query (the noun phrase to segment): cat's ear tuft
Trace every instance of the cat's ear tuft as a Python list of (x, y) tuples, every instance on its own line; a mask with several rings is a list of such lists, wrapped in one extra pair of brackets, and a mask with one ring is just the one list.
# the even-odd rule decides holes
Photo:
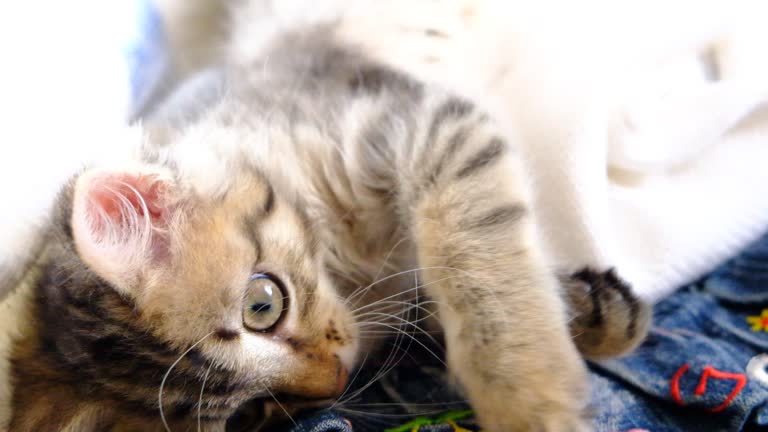
[(170, 244), (177, 205), (175, 198), (175, 185), (172, 177), (159, 170), (142, 169), (135, 171), (90, 171), (83, 174), (77, 179), (74, 192), (71, 223), (74, 240), (78, 253), (87, 265), (99, 275), (117, 286), (128, 288), (147, 270), (167, 260), (170, 253)]

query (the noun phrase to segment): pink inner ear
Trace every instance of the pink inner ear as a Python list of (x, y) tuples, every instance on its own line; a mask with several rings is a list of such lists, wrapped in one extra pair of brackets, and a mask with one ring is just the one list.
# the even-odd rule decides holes
[(164, 221), (167, 210), (164, 205), (164, 195), (168, 187), (167, 182), (153, 175), (109, 174), (103, 174), (92, 179), (88, 193), (88, 207), (94, 231), (99, 234), (104, 234), (108, 223), (113, 227), (126, 228), (126, 224), (130, 223), (131, 219), (125, 217), (128, 211), (143, 218), (148, 216), (154, 227), (161, 227), (165, 225)]
[(178, 212), (178, 202), (173, 195), (175, 187), (172, 179), (148, 168), (145, 172), (109, 171), (92, 171), (83, 173), (76, 183), (73, 200), (71, 225), (76, 248), (81, 258), (91, 269), (116, 286), (127, 289), (135, 284), (141, 273), (166, 263), (171, 256), (172, 235), (179, 228), (169, 226), (180, 221), (175, 217)]

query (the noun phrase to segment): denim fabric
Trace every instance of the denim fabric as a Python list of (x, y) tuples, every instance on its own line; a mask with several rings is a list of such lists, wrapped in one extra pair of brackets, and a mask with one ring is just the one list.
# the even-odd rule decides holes
[(304, 419), (298, 421), (292, 432), (352, 432), (353, 430), (350, 422), (337, 414), (330, 412), (324, 412), (317, 415)]
[(768, 352), (768, 235), (695, 285), (686, 288), (656, 306), (654, 326), (648, 339), (637, 351), (627, 358), (595, 364), (592, 379), (594, 403), (598, 413), (598, 431), (626, 430), (635, 427), (658, 431), (719, 431), (768, 430), (768, 382), (765, 378), (765, 368), (768, 358), (759, 356)]

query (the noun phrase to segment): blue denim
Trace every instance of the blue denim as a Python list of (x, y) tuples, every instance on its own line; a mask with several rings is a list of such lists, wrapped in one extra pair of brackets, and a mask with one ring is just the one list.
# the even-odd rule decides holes
[(352, 432), (353, 430), (350, 423), (338, 414), (326, 411), (316, 415), (299, 421), (292, 431), (293, 432)]
[[(768, 383), (745, 370), (751, 359), (768, 351), (768, 318), (764, 323), (756, 323), (764, 310), (768, 311), (768, 236), (765, 236), (734, 259), (726, 263), (698, 283), (681, 290), (655, 307), (654, 326), (646, 342), (629, 357), (593, 365), (592, 396), (597, 412), (598, 431), (619, 431), (635, 428), (642, 428), (654, 431), (719, 431), (768, 430)], [(700, 386), (706, 372), (710, 373), (704, 387)]]

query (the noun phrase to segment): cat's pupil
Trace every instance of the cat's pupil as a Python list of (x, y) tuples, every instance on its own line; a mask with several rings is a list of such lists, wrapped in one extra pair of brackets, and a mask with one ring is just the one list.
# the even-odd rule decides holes
[(256, 313), (260, 313), (269, 312), (271, 309), (271, 304), (267, 303), (256, 303), (251, 306), (251, 310)]
[(254, 331), (261, 332), (267, 331), (278, 322), (285, 310), (285, 305), (283, 293), (278, 284), (277, 279), (273, 276), (257, 273), (250, 277), (249, 284), (246, 291), (242, 308), (243, 322), (247, 328)]

